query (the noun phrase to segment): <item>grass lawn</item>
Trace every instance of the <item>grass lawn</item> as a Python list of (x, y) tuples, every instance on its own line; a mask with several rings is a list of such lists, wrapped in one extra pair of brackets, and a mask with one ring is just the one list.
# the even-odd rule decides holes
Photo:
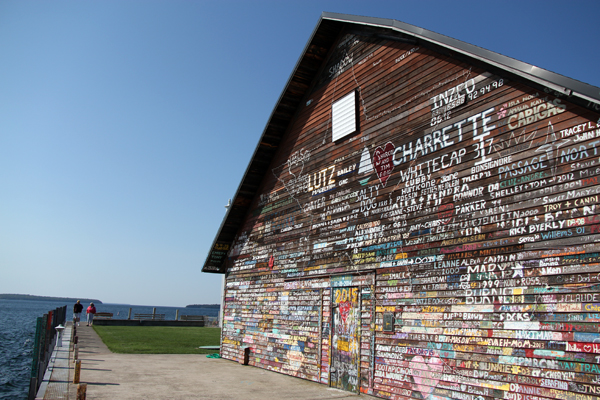
[(207, 354), (218, 353), (218, 350), (198, 349), (199, 346), (219, 345), (220, 339), (220, 327), (173, 327), (139, 326), (134, 327), (124, 326), (104, 326), (94, 325), (93, 328), (112, 352), (116, 353), (137, 354)]

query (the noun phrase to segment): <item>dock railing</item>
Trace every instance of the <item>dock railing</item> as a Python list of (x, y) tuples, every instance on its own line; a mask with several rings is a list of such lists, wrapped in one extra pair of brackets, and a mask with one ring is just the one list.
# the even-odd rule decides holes
[(50, 311), (42, 316), (37, 318), (36, 325), (36, 332), (34, 341), (33, 360), (32, 362), (30, 386), (28, 399), (34, 399), (41, 384), (57, 340), (56, 327), (66, 322), (67, 307), (66, 305)]

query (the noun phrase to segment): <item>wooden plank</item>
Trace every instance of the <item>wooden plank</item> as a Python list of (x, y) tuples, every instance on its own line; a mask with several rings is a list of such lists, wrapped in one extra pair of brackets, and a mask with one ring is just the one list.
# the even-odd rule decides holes
[(139, 320), (164, 320), (165, 318), (165, 314), (147, 314), (142, 313), (138, 314), (134, 314), (134, 319)]
[(205, 316), (191, 315), (181, 315), (180, 318), (183, 321), (205, 321), (206, 317)]

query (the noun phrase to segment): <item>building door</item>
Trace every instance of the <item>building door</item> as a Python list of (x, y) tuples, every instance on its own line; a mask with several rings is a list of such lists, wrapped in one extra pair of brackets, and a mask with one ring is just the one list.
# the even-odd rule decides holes
[(332, 336), (331, 345), (330, 386), (344, 390), (358, 393), (359, 387), (359, 373), (360, 345), (359, 341), (360, 313), (359, 294), (360, 292), (358, 287), (337, 287), (332, 289), (332, 310), (333, 316), (331, 338)]

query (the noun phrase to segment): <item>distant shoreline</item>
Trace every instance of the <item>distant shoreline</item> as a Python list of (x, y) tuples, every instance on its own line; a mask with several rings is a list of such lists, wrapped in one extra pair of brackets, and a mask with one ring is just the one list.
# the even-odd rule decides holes
[[(104, 304), (101, 300), (96, 299), (82, 298), (63, 297), (41, 296), (25, 294), (0, 294), (0, 300), (20, 300), (43, 301), (50, 301), (63, 302), (74, 303), (79, 300), (83, 303), (88, 303), (92, 302), (97, 305)], [(195, 308), (216, 309), (220, 309), (220, 304), (192, 304), (184, 306), (187, 308)], [(124, 305), (128, 304), (113, 303), (115, 304)], [(131, 305), (131, 307), (139, 307), (135, 305)], [(112, 303), (106, 303), (109, 304), (114, 304)]]
[(83, 303), (93, 302), (96, 304), (103, 304), (101, 300), (96, 299), (80, 298), (60, 297), (42, 296), (31, 295), (14, 294), (0, 294), (0, 299), (13, 300), (29, 300), (44, 301), (71, 302), (75, 303), (78, 299)]
[(218, 304), (193, 304), (189, 305), (186, 305), (186, 308), (216, 308), (216, 309), (220, 308), (220, 305)]

